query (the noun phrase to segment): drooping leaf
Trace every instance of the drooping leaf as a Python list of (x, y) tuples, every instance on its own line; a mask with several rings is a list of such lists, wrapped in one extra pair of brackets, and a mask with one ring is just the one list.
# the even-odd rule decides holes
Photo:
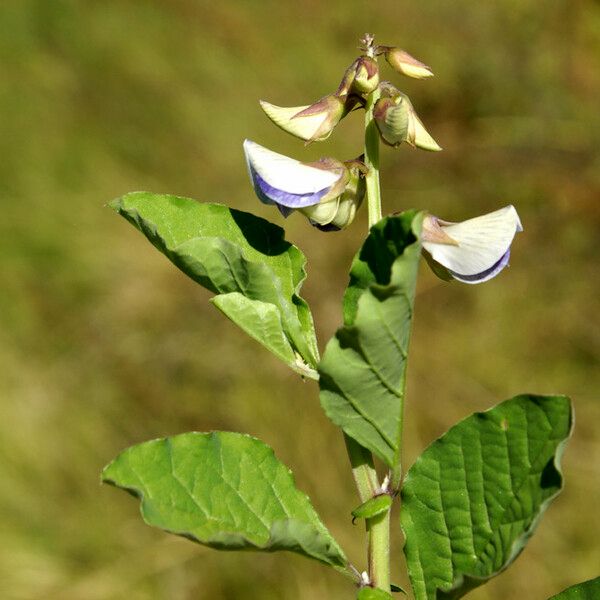
[(402, 508), (401, 519), (406, 541), (404, 550), (416, 600), (457, 599), (505, 569), (521, 552), (550, 502), (562, 489), (560, 459), (572, 426), (572, 413), (569, 399), (563, 396), (544, 396), (522, 395), (506, 401), (485, 412), (473, 414), (452, 428), (426, 449), (409, 471), (402, 489)]
[(372, 227), (369, 235), (352, 263), (349, 286), (344, 297), (344, 324), (329, 342), (319, 367), (322, 406), (330, 419), (361, 445), (374, 453), (391, 467), (395, 466), (400, 443), (400, 426), (405, 384), (406, 362), (412, 317), (415, 287), (421, 246), (419, 238), (423, 214), (411, 212), (385, 218)]
[(572, 586), (549, 599), (550, 600), (598, 600), (600, 597), (600, 577)]
[[(300, 250), (285, 240), (283, 229), (263, 219), (219, 204), (200, 203), (187, 198), (143, 192), (135, 192), (113, 201), (110, 206), (135, 226), (180, 269), (201, 285), (218, 295), (214, 302), (222, 312), (295, 370), (306, 376), (317, 378), (315, 368), (319, 358), (312, 317), (307, 304), (298, 294), (306, 275), (304, 268), (305, 258)], [(225, 299), (219, 295), (229, 295)]]
[(275, 305), (251, 299), (238, 292), (232, 292), (227, 294), (221, 294), (211, 299), (212, 303), (249, 335), (267, 347), (277, 356), (286, 363), (291, 364), (295, 361), (293, 349), (285, 335), (281, 321), (281, 314)]
[(365, 587), (360, 589), (356, 600), (392, 600), (392, 595), (378, 588)]
[(390, 509), (392, 502), (392, 497), (386, 493), (369, 499), (353, 510), (351, 513), (354, 519), (360, 518), (361, 519), (369, 519), (388, 511)]
[(272, 449), (260, 441), (247, 435), (228, 432), (189, 433), (146, 442), (127, 449), (105, 468), (102, 475), (103, 481), (126, 490), (141, 500), (141, 512), (145, 523), (217, 549), (230, 550), (250, 549), (266, 551), (287, 550), (299, 553), (340, 569), (346, 569), (347, 561), (343, 552), (319, 518), (306, 495), (296, 488), (291, 472), (274, 455)]

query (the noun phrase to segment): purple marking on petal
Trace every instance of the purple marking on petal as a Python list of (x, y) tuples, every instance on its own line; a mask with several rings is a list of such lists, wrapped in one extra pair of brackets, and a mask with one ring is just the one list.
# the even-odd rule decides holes
[(326, 232), (339, 231), (342, 229), (341, 228), (331, 224), (331, 223), (324, 225), (319, 224), (313, 220), (309, 219), (310, 224), (320, 230)]
[(448, 270), (455, 279), (468, 283), (478, 283), (486, 281), (494, 277), (507, 266), (510, 256), (510, 247), (501, 258), (489, 268), (479, 273), (471, 275), (463, 275), (455, 272), (449, 269)]
[(250, 166), (251, 173), (256, 193), (259, 198), (263, 203), (280, 205), (291, 208), (301, 208), (317, 204), (326, 194), (331, 188), (331, 185), (317, 192), (302, 194), (295, 194), (278, 189), (270, 185)]
[(286, 206), (275, 203), (278, 209), (284, 218), (287, 218), (295, 210)]

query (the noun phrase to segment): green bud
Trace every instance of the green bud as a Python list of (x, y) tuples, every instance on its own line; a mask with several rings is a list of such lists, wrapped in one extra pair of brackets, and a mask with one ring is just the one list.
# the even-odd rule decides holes
[(430, 135), (417, 115), (407, 95), (400, 92), (388, 82), (381, 82), (382, 97), (375, 104), (373, 115), (382, 139), (386, 144), (397, 147), (403, 142), (430, 151), (440, 151), (441, 148)]
[(348, 96), (351, 92), (356, 74), (357, 59), (347, 68), (341, 81), (336, 92), (336, 96)]
[(385, 57), (387, 61), (393, 69), (402, 74), (411, 78), (422, 79), (432, 77), (433, 73), (429, 67), (416, 59), (402, 49), (395, 47), (379, 47), (379, 51), (384, 51)]
[(390, 146), (397, 147), (403, 142), (408, 141), (409, 119), (409, 111), (408, 104), (400, 95), (396, 98), (380, 98), (376, 103), (373, 110), (373, 115), (383, 141)]
[[(318, 204), (299, 209), (310, 221), (316, 227), (324, 231), (337, 231), (345, 228), (353, 222), (357, 211), (363, 201), (366, 189), (364, 177), (366, 168), (360, 159), (341, 163), (346, 172), (346, 174), (335, 187), (336, 189), (328, 193)], [(331, 161), (335, 159), (323, 159), (319, 162), (323, 165), (319, 167), (319, 163), (310, 163), (311, 166), (331, 170), (333, 165), (326, 161)]]
[(355, 62), (355, 74), (353, 84), (353, 89), (360, 94), (368, 94), (374, 91), (377, 87), (379, 83), (379, 71), (377, 62), (374, 58), (366, 56), (360, 56)]

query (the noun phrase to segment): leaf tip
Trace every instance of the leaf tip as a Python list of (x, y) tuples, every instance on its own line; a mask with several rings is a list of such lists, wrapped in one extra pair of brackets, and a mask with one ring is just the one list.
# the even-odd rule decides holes
[(116, 212), (118, 213), (121, 211), (122, 207), (122, 197), (118, 197), (110, 201), (106, 204), (106, 206), (112, 209)]

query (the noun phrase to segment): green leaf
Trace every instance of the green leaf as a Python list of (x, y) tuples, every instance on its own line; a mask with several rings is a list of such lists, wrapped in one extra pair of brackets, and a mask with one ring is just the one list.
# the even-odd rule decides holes
[(229, 432), (189, 433), (151, 441), (126, 449), (103, 470), (102, 481), (124, 489), (140, 499), (142, 517), (146, 523), (216, 549), (231, 550), (249, 549), (266, 551), (287, 550), (308, 556), (339, 569), (346, 569), (347, 561), (345, 555), (319, 518), (306, 495), (296, 488), (291, 472), (274, 456), (272, 449), (260, 441), (247, 435)]
[(289, 364), (295, 362), (295, 356), (292, 348), (285, 335), (281, 321), (281, 312), (272, 304), (250, 299), (238, 292), (232, 292), (227, 294), (222, 294), (211, 299), (213, 304), (249, 335), (267, 347), (280, 359)]
[(304, 267), (306, 260), (300, 250), (284, 239), (284, 232), (281, 228), (255, 216), (217, 204), (202, 203), (186, 198), (142, 192), (135, 192), (113, 201), (111, 207), (133, 224), (162, 252), (187, 275), (218, 296), (213, 301), (222, 312), (264, 346), (302, 375), (317, 378), (318, 350), (311, 313), (306, 303), (298, 294), (306, 275)]
[(416, 600), (457, 599), (505, 569), (521, 552), (550, 502), (562, 489), (560, 459), (572, 426), (572, 413), (569, 399), (563, 396), (545, 396), (523, 395), (506, 401), (485, 412), (473, 414), (455, 426), (426, 449), (409, 471), (402, 492), (402, 509), (401, 519), (406, 541), (404, 550)]
[(392, 600), (392, 595), (378, 588), (365, 587), (360, 589), (356, 600)]
[(390, 588), (392, 592), (396, 592), (401, 593), (406, 595), (406, 593), (404, 589), (397, 585), (392, 583), (391, 585), (390, 583)]
[(549, 599), (550, 600), (598, 600), (600, 597), (600, 577), (572, 586)]
[(390, 509), (392, 502), (392, 498), (389, 494), (384, 494), (371, 498), (356, 508), (351, 513), (354, 519), (360, 518), (363, 519), (367, 519), (372, 518), (386, 512)]
[(353, 262), (350, 274), (350, 282), (344, 298), (344, 324), (329, 342), (319, 367), (322, 406), (330, 419), (361, 445), (374, 453), (391, 467), (395, 467), (400, 444), (402, 409), (405, 385), (406, 361), (411, 325), (416, 280), (421, 249), (419, 238), (423, 214), (412, 211), (385, 218), (372, 227), (369, 235)]

